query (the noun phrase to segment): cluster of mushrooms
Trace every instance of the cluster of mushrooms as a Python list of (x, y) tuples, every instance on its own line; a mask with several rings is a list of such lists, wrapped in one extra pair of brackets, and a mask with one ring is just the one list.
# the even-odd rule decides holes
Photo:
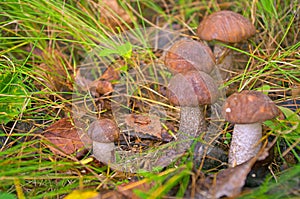
[[(181, 110), (181, 118), (180, 122), (183, 123), (178, 133), (177, 138), (182, 141), (197, 137), (201, 132), (205, 131), (205, 116), (202, 111), (203, 106), (215, 103), (219, 96), (218, 88), (220, 84), (212, 74), (216, 70), (223, 70), (223, 64), (230, 49), (224, 49), (215, 44), (214, 49), (215, 55), (209, 46), (212, 41), (216, 41), (231, 44), (237, 43), (247, 39), (255, 34), (255, 28), (252, 23), (241, 15), (231, 11), (220, 11), (212, 14), (202, 20), (196, 31), (200, 41), (190, 40), (180, 40), (176, 42), (170, 47), (165, 55), (165, 66), (172, 72), (173, 76), (169, 83), (166, 95), (172, 105), (180, 106)], [(233, 167), (243, 163), (256, 155), (261, 148), (262, 130), (262, 122), (273, 118), (279, 115), (279, 110), (269, 97), (260, 92), (254, 91), (244, 91), (234, 94), (227, 98), (224, 104), (223, 109), (225, 120), (229, 122), (234, 123), (234, 127), (229, 154), (229, 166)], [(114, 162), (114, 142), (119, 138), (119, 130), (117, 125), (114, 121), (107, 119), (99, 119), (91, 124), (88, 133), (93, 142), (94, 155), (105, 163)], [(184, 145), (191, 145), (190, 140)], [(193, 117), (186, 119), (186, 115)], [(192, 125), (197, 126), (191, 130)]]

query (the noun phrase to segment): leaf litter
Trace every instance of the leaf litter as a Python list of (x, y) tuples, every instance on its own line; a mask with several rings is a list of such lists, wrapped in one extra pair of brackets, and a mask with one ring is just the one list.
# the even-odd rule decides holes
[(57, 121), (51, 125), (46, 129), (45, 130), (43, 134), (46, 140), (48, 140), (52, 145), (48, 145), (49, 149), (55, 154), (64, 155), (69, 155), (79, 151), (80, 150), (84, 148), (84, 144), (81, 139), (78, 133), (79, 129), (73, 125), (73, 124), (70, 119), (71, 118), (64, 118)]

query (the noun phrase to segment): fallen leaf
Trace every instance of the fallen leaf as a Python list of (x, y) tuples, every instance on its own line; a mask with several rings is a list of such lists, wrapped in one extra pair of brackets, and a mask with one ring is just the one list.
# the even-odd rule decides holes
[(119, 72), (112, 67), (108, 67), (99, 78), (93, 81), (89, 79), (88, 79), (86, 74), (82, 74), (82, 70), (78, 70), (76, 73), (76, 77), (75, 78), (78, 89), (80, 89), (83, 91), (87, 91), (89, 90), (94, 96), (98, 97), (99, 95), (108, 94), (112, 92), (113, 90), (113, 86), (111, 82), (111, 81), (118, 80), (119, 78)]
[(50, 142), (57, 147), (49, 146), (48, 146), (53, 153), (56, 154), (71, 154), (75, 152), (84, 147), (84, 145), (82, 141), (79, 136), (80, 129), (76, 128), (72, 123), (69, 118), (63, 118), (54, 123), (45, 130), (43, 136)]
[(269, 151), (274, 144), (276, 142), (274, 141), (266, 147), (261, 150), (256, 156), (246, 162), (235, 167), (231, 167), (223, 170), (213, 175), (208, 176), (205, 180), (199, 181), (197, 184), (198, 189), (197, 192), (198, 193), (197, 198), (218, 198), (226, 196), (229, 197), (235, 197), (240, 194), (242, 189), (246, 182), (247, 177), (255, 163), (259, 160), (260, 162), (269, 156)]
[(149, 116), (133, 114), (130, 114), (125, 117), (125, 121), (128, 126), (133, 128), (134, 132), (146, 134), (151, 135), (160, 139), (162, 138), (161, 136), (162, 130), (160, 122), (159, 117), (153, 115)]
[(209, 191), (209, 194), (215, 198), (219, 198), (223, 196), (233, 197), (238, 195), (241, 191), (241, 190), (245, 183), (248, 174), (251, 170), (252, 167), (256, 161), (256, 158), (252, 158), (252, 159), (242, 164), (235, 167), (228, 168), (217, 173), (213, 180), (213, 184)]
[(95, 90), (97, 94), (101, 94), (100, 95), (111, 93), (113, 91), (113, 87), (111, 83), (109, 81), (101, 80), (97, 80), (95, 81), (90, 85), (90, 89), (91, 91)]
[(120, 72), (112, 67), (108, 67), (103, 73), (100, 78), (102, 80), (111, 81), (118, 80), (120, 77)]

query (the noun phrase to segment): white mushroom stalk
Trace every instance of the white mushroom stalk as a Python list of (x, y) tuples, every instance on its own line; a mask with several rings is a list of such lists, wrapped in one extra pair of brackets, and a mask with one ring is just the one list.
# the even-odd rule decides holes
[(226, 120), (235, 124), (234, 127), (231, 144), (229, 152), (229, 166), (233, 167), (241, 164), (247, 161), (256, 155), (259, 151), (261, 147), (262, 131), (262, 122), (273, 118), (279, 115), (279, 110), (273, 101), (267, 96), (262, 93), (255, 91), (243, 91), (240, 93), (236, 93), (230, 96), (226, 101), (224, 105), (224, 109), (225, 119)]
[(119, 136), (119, 130), (117, 125), (113, 120), (107, 119), (101, 119), (94, 121), (90, 126), (88, 130), (88, 134), (92, 141), (93, 147), (93, 153), (96, 158), (107, 164), (114, 163), (115, 161), (115, 156), (114, 154), (115, 146), (114, 142), (118, 140)]

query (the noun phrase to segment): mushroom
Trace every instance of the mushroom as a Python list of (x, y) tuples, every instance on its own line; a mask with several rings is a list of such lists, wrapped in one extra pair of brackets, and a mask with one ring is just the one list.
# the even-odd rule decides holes
[(202, 20), (197, 29), (197, 34), (200, 39), (208, 41), (216, 40), (227, 43), (237, 43), (250, 37), (255, 34), (255, 28), (251, 22), (247, 19), (241, 15), (232, 11), (226, 10), (222, 10), (224, 11), (219, 11), (212, 14)]
[(234, 94), (228, 97), (224, 105), (223, 110), (225, 116), (225, 120), (234, 123), (234, 127), (231, 144), (229, 152), (229, 165), (232, 167), (239, 165), (245, 162), (255, 156), (259, 151), (261, 147), (262, 129), (262, 122), (273, 118), (279, 115), (280, 111), (272, 100), (267, 96), (260, 92), (256, 91), (242, 91), (242, 92)]
[(165, 60), (164, 61), (166, 66), (170, 69), (172, 73), (176, 74), (177, 73), (184, 73), (191, 70), (199, 70), (204, 72), (208, 74), (213, 70), (215, 63), (215, 58), (210, 48), (202, 43), (192, 40), (182, 40), (175, 42), (167, 52), (165, 56)]
[[(222, 58), (222, 62), (218, 63), (217, 62), (216, 68), (218, 71), (219, 72), (221, 81), (220, 84), (224, 83), (222, 82), (228, 80), (230, 72), (231, 68), (232, 70), (233, 62), (233, 56), (230, 52), (229, 54)], [(221, 55), (224, 51), (225, 50), (218, 45), (216, 45), (213, 52), (216, 57), (221, 57), (218, 55)]]
[(113, 152), (115, 147), (114, 142), (118, 140), (119, 136), (119, 130), (117, 125), (113, 120), (109, 119), (100, 119), (91, 123), (91, 124), (88, 130), (88, 135), (91, 139), (93, 142), (93, 153), (96, 158), (101, 161), (107, 164), (111, 162), (114, 162), (113, 158), (114, 158)]
[(214, 81), (211, 76), (203, 72), (194, 70), (195, 71), (189, 71), (183, 74), (178, 74), (173, 77), (170, 81), (167, 92), (167, 96), (172, 105), (181, 106), (179, 134), (177, 136), (180, 146), (177, 146), (178, 150), (182, 152), (190, 146), (189, 138), (194, 138), (200, 135), (198, 134), (206, 131), (205, 119), (203, 111), (203, 105), (213, 104), (217, 100), (218, 94), (218, 89)]
[[(237, 43), (247, 39), (255, 34), (256, 31), (254, 26), (248, 19), (237, 13), (226, 10), (222, 10), (224, 11), (219, 11), (212, 14), (203, 19), (199, 25), (197, 29), (197, 34), (200, 39), (207, 41), (218, 41), (226, 43)], [(230, 51), (227, 47), (225, 50), (218, 50), (218, 52), (214, 51), (216, 59), (217, 64), (222, 64), (223, 60), (227, 55)], [(215, 47), (222, 48), (222, 46), (216, 44)]]

